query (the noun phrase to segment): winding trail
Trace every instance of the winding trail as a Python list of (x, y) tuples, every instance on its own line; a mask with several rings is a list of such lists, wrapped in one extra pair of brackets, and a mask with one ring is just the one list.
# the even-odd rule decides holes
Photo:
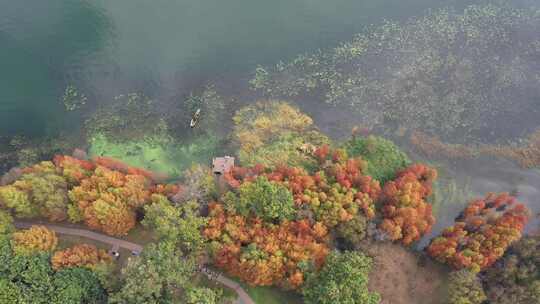
[[(24, 229), (29, 228), (34, 225), (39, 225), (44, 226), (54, 231), (59, 234), (69, 235), (83, 237), (111, 245), (114, 248), (123, 248), (132, 251), (141, 252), (143, 248), (141, 245), (88, 230), (84, 229), (68, 227), (52, 224), (40, 222), (33, 222), (15, 221), (14, 226), (19, 229)], [(207, 268), (202, 266), (203, 273), (209, 277), (209, 279), (214, 280), (229, 288), (234, 290), (238, 296), (237, 304), (255, 304), (255, 303), (241, 286), (233, 280), (221, 274), (215, 273)]]

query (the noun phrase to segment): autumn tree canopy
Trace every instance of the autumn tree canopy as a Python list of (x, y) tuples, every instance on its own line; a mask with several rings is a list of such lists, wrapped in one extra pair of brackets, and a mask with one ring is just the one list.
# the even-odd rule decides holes
[(485, 198), (472, 200), (462, 213), (457, 217), (454, 225), (445, 229), (440, 236), (433, 239), (427, 249), (427, 253), (439, 261), (447, 263), (457, 269), (467, 268), (473, 271), (477, 272), (490, 266), (501, 257), (510, 245), (521, 238), (521, 234), (529, 215), (528, 209), (507, 193), (488, 193)]
[(33, 254), (41, 252), (46, 252), (50, 253), (55, 249), (58, 243), (58, 239), (55, 232), (51, 230), (44, 226), (33, 226), (28, 229), (18, 231), (13, 233), (12, 238), (13, 246), (13, 250), (18, 254)]
[(98, 264), (103, 263), (112, 263), (112, 258), (108, 252), (102, 249), (99, 249), (92, 245), (84, 244), (78, 244), (73, 246), (56, 252), (52, 255), (51, 260), (52, 268), (56, 270), (63, 268), (81, 267), (85, 268), (92, 269)]
[(292, 221), (284, 221), (277, 225), (267, 225), (259, 217), (245, 217), (230, 211), (226, 211), (223, 205), (214, 202), (210, 207), (209, 223), (202, 233), (210, 241), (215, 265), (224, 269), (230, 274), (238, 277), (251, 285), (278, 285), (288, 288), (298, 288), (303, 282), (303, 275), (300, 264), (311, 261), (317, 268), (322, 265), (329, 249), (326, 243), (328, 231), (326, 227), (320, 223), (310, 224), (308, 220)]
[(448, 304), (482, 304), (487, 298), (484, 292), (481, 282), (476, 273), (466, 269), (463, 269), (450, 273), (448, 287), (449, 299)]
[(274, 167), (278, 165), (299, 166), (310, 166), (315, 164), (309, 154), (310, 147), (329, 143), (329, 139), (316, 130), (310, 117), (304, 114), (298, 109), (282, 101), (268, 100), (244, 107), (237, 111), (233, 118), (234, 125), (233, 137), (239, 146), (239, 158), (241, 163), (246, 166), (252, 166), (258, 164), (262, 164), (269, 167)]
[(379, 227), (388, 234), (391, 240), (400, 240), (404, 245), (408, 245), (415, 241), (419, 240), (425, 233), (429, 232), (435, 221), (430, 204), (426, 200), (432, 191), (432, 185), (437, 176), (436, 170), (421, 164), (414, 164), (397, 173), (397, 178), (385, 184), (383, 191), (382, 205), (383, 220)]
[(540, 236), (526, 236), (519, 241), (513, 244), (501, 259), (483, 273), (483, 284), (490, 303), (497, 304), (517, 304), (536, 303), (540, 302), (540, 252), (538, 249), (540, 245)]
[(69, 191), (69, 197), (74, 204), (76, 210), (71, 218), (72, 221), (76, 221), (82, 218), (86, 224), (92, 229), (101, 230), (108, 234), (117, 236), (124, 235), (134, 226), (136, 221), (135, 214), (135, 209), (142, 206), (150, 201), (150, 193), (151, 181), (141, 175), (124, 174), (99, 165), (90, 177), (81, 180), (80, 185), (75, 187)]

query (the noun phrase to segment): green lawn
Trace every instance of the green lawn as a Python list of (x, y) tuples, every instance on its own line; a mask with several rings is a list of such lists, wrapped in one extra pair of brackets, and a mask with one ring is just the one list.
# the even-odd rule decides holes
[(284, 291), (279, 289), (275, 287), (252, 287), (246, 284), (240, 283), (256, 304), (301, 304), (303, 303), (302, 299), (300, 295), (294, 292), (290, 291)]

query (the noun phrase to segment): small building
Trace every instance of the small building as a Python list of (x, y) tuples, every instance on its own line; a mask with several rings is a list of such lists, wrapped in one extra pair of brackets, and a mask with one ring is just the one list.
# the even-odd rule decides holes
[(223, 156), (225, 157), (221, 157), (213, 158), (212, 165), (212, 169), (214, 174), (218, 175), (222, 175), (230, 171), (234, 165), (235, 158), (230, 156)]

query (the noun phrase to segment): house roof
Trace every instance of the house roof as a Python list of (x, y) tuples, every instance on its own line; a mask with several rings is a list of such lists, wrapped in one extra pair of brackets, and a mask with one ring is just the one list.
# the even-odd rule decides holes
[(214, 158), (212, 162), (213, 168), (213, 172), (216, 173), (224, 173), (230, 170), (234, 165), (235, 157), (225, 156), (224, 157), (220, 157)]

